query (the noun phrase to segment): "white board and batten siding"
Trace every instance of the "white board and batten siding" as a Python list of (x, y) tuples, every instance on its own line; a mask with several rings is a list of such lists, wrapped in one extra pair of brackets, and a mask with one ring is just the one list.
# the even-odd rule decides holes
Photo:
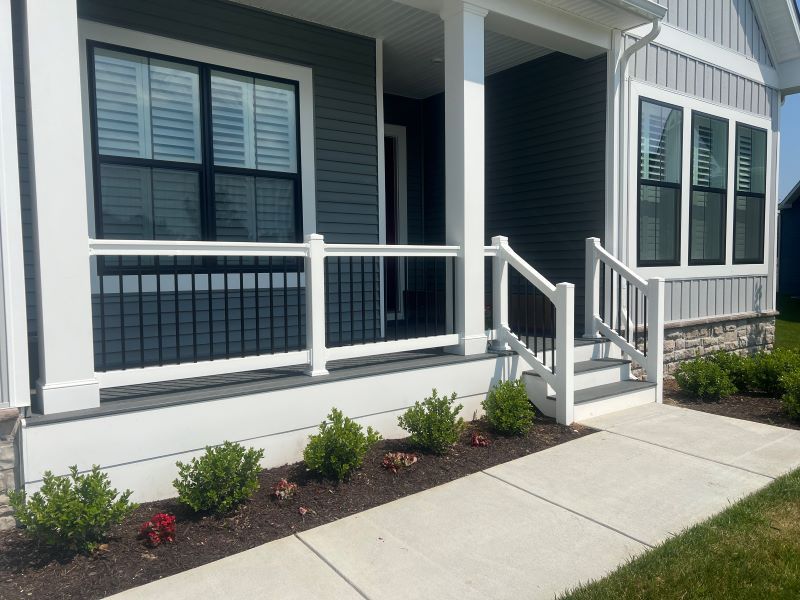
[(668, 280), (665, 285), (665, 322), (672, 322), (744, 313), (759, 313), (769, 309), (771, 304), (767, 292), (767, 277), (762, 275), (707, 278), (677, 279)]
[(654, 0), (660, 5), (668, 9), (665, 20), (668, 24), (708, 40), (753, 59), (763, 64), (773, 65), (761, 32), (757, 18), (750, 0)]

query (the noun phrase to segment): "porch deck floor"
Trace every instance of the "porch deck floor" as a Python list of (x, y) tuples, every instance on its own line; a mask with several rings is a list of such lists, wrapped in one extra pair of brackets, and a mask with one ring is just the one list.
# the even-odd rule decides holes
[(127, 412), (261, 393), (409, 370), (496, 358), (498, 353), (487, 353), (469, 356), (464, 356), (446, 353), (439, 349), (431, 349), (332, 361), (327, 364), (328, 375), (312, 377), (305, 374), (306, 365), (250, 371), (109, 388), (101, 390), (101, 405), (96, 408), (46, 415), (34, 414), (27, 419), (27, 426), (41, 425), (82, 418), (89, 418)]

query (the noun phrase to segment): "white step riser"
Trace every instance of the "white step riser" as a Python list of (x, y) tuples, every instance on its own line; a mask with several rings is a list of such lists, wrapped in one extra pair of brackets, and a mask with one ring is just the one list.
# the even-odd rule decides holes
[(579, 422), (595, 417), (633, 407), (656, 402), (656, 388), (647, 388), (629, 393), (623, 394), (610, 398), (576, 404), (574, 408), (574, 421)]
[[(575, 374), (575, 385), (574, 389), (577, 391), (606, 384), (613, 383), (630, 379), (630, 364), (626, 363), (588, 372)], [(550, 386), (545, 386), (542, 378), (535, 375), (525, 374), (524, 381), (529, 391), (529, 397), (532, 393), (538, 396), (545, 396), (553, 394), (554, 390)]]
[(580, 362), (600, 358), (621, 358), (621, 354), (618, 348), (609, 342), (601, 343), (579, 345), (575, 345), (574, 358), (575, 362)]

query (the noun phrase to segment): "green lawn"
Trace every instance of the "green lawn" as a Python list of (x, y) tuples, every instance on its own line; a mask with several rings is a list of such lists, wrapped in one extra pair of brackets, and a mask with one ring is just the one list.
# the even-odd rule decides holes
[(691, 528), (621, 567), (606, 578), (575, 590), (561, 598), (573, 600), (594, 599), (719, 599), (800, 598), (800, 469), (777, 480), (765, 489), (748, 497), (707, 521)]
[(784, 295), (778, 296), (778, 309), (780, 314), (776, 320), (776, 346), (781, 347), (794, 348), (800, 350), (800, 299), (794, 299)]

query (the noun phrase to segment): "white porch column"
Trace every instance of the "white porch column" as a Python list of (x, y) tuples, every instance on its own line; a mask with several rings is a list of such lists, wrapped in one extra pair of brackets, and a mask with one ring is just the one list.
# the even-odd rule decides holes
[(462, 256), (456, 260), (455, 303), (455, 329), (461, 336), (458, 353), (468, 355), (486, 352), (484, 305), (484, 36), (484, 20), (489, 11), (471, 4), (458, 1), (448, 6), (441, 14), (444, 23), (445, 57), (445, 116), (446, 244), (462, 246)]
[(90, 274), (88, 250), (87, 191), (85, 176), (78, 26), (76, 0), (26, 0), (27, 25), (28, 106), (35, 212), (39, 313), (39, 344), (40, 370), (35, 403), (45, 414), (99, 406), (99, 387), (94, 375)]
[(14, 407), (28, 406), (30, 402), (26, 307), (18, 161), (11, 14), (10, 0), (0, 0), (0, 406), (7, 405)]

